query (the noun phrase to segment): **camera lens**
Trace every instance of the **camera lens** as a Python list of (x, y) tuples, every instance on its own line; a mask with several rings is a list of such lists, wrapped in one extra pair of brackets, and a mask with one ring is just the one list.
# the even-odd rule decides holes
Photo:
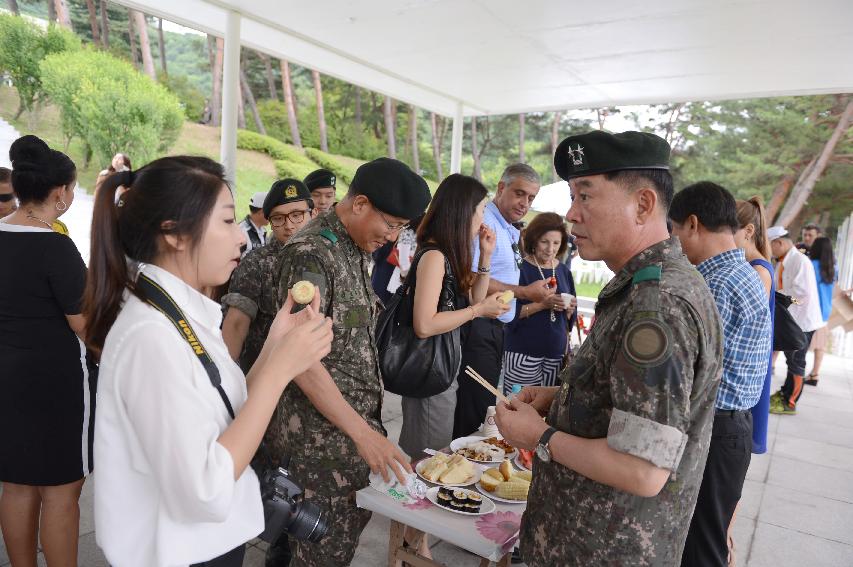
[(325, 536), (328, 531), (328, 525), (322, 515), (320, 508), (315, 504), (302, 500), (296, 504), (296, 512), (291, 523), (287, 528), (287, 532), (295, 538), (299, 540), (317, 542)]

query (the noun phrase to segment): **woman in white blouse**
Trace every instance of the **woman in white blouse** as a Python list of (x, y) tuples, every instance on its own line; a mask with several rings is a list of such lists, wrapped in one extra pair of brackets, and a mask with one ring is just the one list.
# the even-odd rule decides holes
[[(137, 171), (114, 174), (101, 185), (94, 208), (89, 279), (84, 300), (89, 345), (102, 352), (95, 432), (95, 458), (99, 469), (95, 486), (96, 539), (113, 567), (143, 567), (200, 565), (221, 567), (242, 565), (244, 543), (263, 531), (264, 521), (258, 478), (248, 465), (258, 447), (280, 395), (289, 382), (329, 352), (332, 336), (331, 323), (317, 315), (317, 301), (296, 315), (289, 314), (294, 302), (289, 297), (275, 321), (260, 357), (246, 378), (230, 357), (220, 332), (221, 310), (204, 292), (225, 282), (237, 264), (244, 238), (236, 222), (234, 202), (220, 164), (204, 158), (178, 156), (159, 159)], [(181, 310), (188, 329), (215, 364), (225, 396), (221, 396), (190, 342), (167, 317), (145, 301), (151, 295), (141, 291), (138, 276), (163, 290)], [(130, 188), (116, 203), (113, 196), (119, 186)], [(237, 418), (230, 419), (225, 395)]]

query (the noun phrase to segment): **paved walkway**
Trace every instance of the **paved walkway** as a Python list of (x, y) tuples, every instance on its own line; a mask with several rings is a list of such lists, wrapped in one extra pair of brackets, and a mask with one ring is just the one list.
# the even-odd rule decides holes
[[(853, 566), (853, 424), (853, 365), (850, 360), (827, 355), (818, 388), (806, 388), (796, 416), (770, 416), (770, 450), (766, 455), (753, 455), (736, 524), (737, 565), (752, 567), (836, 567)], [(386, 564), (389, 520), (375, 515), (362, 536), (353, 567), (374, 567)], [(92, 490), (97, 474), (86, 483), (81, 503), (80, 546), (79, 563), (81, 567), (103, 567), (107, 564), (95, 543), (92, 501)], [(433, 542), (433, 556), (448, 565), (463, 567), (478, 565), (478, 561), (468, 553), (441, 542)], [(396, 440), (402, 424), (399, 397), (387, 394), (383, 419), (391, 437)], [(258, 543), (249, 547), (245, 567), (263, 567), (263, 543)], [(0, 543), (0, 566), (9, 565), (4, 546)], [(783, 376), (781, 363), (775, 378), (777, 388)], [(39, 565), (46, 565), (40, 555)]]

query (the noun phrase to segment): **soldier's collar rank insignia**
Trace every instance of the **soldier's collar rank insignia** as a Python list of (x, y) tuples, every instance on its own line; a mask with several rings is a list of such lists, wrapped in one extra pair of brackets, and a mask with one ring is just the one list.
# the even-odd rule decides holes
[(294, 185), (290, 185), (286, 188), (285, 193), (285, 197), (289, 199), (294, 198), (298, 196), (298, 192), (296, 187)]

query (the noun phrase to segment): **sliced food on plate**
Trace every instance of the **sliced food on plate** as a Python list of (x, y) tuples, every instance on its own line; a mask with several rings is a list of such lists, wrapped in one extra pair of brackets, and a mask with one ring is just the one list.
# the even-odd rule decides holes
[(532, 476), (531, 471), (516, 471), (508, 459), (501, 463), (500, 467), (485, 470), (479, 482), (479, 487), (499, 500), (511, 502), (523, 502), (527, 500)]
[(470, 484), (477, 481), (477, 472), (472, 463), (460, 455), (447, 455), (443, 453), (438, 453), (432, 457), (423, 461), (417, 465), (416, 470), (421, 477), (430, 482), (448, 485), (459, 485)]
[(468, 437), (455, 440), (450, 447), (455, 453), (473, 461), (489, 463), (500, 462), (507, 458), (511, 458), (515, 453), (515, 448), (504, 440), (496, 437), (483, 438), (481, 437)]

